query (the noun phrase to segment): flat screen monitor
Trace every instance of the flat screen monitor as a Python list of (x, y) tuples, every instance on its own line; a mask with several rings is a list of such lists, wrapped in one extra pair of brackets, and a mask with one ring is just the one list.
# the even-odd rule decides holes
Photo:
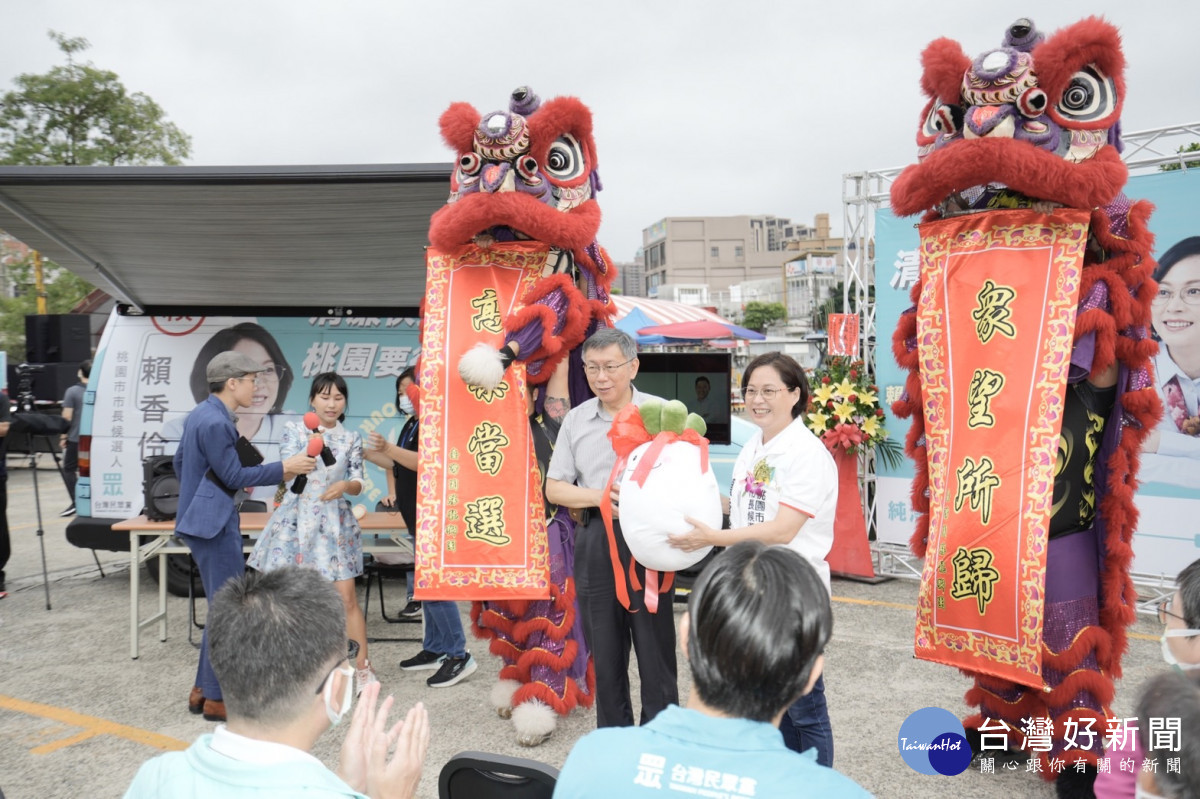
[(638, 354), (639, 370), (635, 383), (640, 391), (669, 399), (679, 399), (692, 411), (704, 417), (707, 424), (706, 438), (713, 444), (729, 444), (731, 440), (731, 410), (730, 393), (731, 353), (659, 352), (643, 352)]

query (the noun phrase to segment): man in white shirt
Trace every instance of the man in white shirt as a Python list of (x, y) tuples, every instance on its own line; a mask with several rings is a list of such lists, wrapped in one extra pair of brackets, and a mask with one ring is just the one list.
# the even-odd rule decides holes
[[(285, 567), (266, 573), (251, 572), (229, 581), (212, 601), (207, 630), (212, 665), (222, 687), (229, 721), (211, 734), (201, 736), (187, 751), (164, 754), (143, 764), (125, 796), (129, 799), (166, 796), (263, 797), (352, 797), (356, 799), (411, 799), (415, 796), (430, 736), (427, 712), (420, 702), (389, 730), (384, 728), (393, 700), (389, 696), (376, 711), (379, 682), (369, 683), (363, 690), (341, 750), (340, 764), (336, 775), (309, 753), (318, 738), (347, 713), (353, 700), (355, 651), (349, 653), (342, 602), (331, 583), (309, 568)], [(396, 750), (391, 758), (370, 755), (375, 746)]]
[[(589, 385), (596, 396), (572, 409), (564, 418), (547, 472), (546, 497), (552, 503), (571, 509), (576, 522), (574, 566), (579, 611), (587, 644), (592, 653), (595, 676), (597, 727), (634, 725), (628, 674), (630, 648), (636, 654), (641, 684), (641, 724), (678, 701), (677, 670), (673, 609), (673, 587), (661, 593), (657, 613), (647, 610), (639, 593), (630, 591), (631, 606), (628, 610), (617, 598), (613, 559), (599, 506), (609, 501), (604, 491), (617, 456), (607, 435), (617, 414), (629, 404), (640, 405), (651, 397), (632, 386), (639, 366), (634, 339), (616, 328), (601, 328), (582, 344), (582, 358)], [(613, 501), (613, 531), (622, 573), (627, 575), (631, 559), (621, 537), (618, 501)], [(643, 587), (645, 568), (633, 563)]]

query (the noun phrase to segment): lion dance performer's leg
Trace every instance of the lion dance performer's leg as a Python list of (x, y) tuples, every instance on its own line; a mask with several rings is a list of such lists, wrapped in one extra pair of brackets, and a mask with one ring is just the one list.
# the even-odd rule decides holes
[(511, 714), (521, 745), (534, 746), (547, 739), (556, 727), (556, 714), (567, 715), (576, 705), (591, 706), (594, 698), (594, 678), (576, 609), (574, 577), (572, 573), (574, 542), (573, 524), (565, 509), (559, 509), (548, 525), (552, 590), (549, 600), (474, 603), (472, 610), (475, 635), (491, 638), (490, 651), (504, 660), (492, 701), (502, 716)]

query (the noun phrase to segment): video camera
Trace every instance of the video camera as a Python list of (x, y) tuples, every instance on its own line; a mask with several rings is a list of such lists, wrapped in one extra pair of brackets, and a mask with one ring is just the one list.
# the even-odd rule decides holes
[(35, 412), (35, 397), (33, 393), (33, 375), (45, 371), (45, 364), (31, 364), (26, 362), (16, 365), (15, 370), (18, 379), (16, 399), (18, 412), (25, 413)]
[(70, 422), (59, 417), (40, 413), (36, 411), (36, 400), (32, 388), (33, 375), (45, 371), (45, 364), (20, 363), (14, 368), (18, 379), (16, 400), (17, 406), (10, 429), (10, 434), (26, 433), (32, 436), (51, 436), (63, 434), (69, 429)]

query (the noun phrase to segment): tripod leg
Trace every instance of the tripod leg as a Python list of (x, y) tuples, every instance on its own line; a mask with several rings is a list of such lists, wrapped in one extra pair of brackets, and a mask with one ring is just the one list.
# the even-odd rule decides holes
[(91, 552), (96, 563), (98, 569), (102, 578), (106, 577), (105, 573), (99, 560), (95, 549), (92, 549)]
[(48, 579), (48, 573), (45, 550), (43, 521), (40, 504), (40, 496), (37, 472), (37, 455), (33, 435), (27, 435), (27, 440), (29, 444), (30, 463), (34, 493), (37, 522), (37, 534), (40, 544), (46, 605), (47, 611), (51, 610), (51, 604)]

